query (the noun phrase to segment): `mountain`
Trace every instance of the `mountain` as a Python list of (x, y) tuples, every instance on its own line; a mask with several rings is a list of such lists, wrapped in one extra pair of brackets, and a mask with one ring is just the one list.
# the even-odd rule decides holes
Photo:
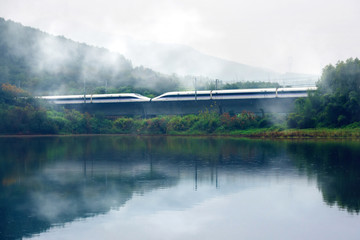
[[(252, 81), (263, 81), (278, 82), (283, 85), (313, 85), (317, 76), (292, 73), (282, 74), (269, 70), (229, 61), (203, 54), (190, 47), (172, 44), (163, 44), (130, 40), (126, 41), (126, 47), (122, 55), (104, 48), (96, 47), (73, 41), (62, 36), (54, 36), (36, 29), (24, 26), (18, 23), (0, 18), (0, 83), (9, 83), (20, 87), (34, 94), (78, 94), (99, 92), (118, 92), (133, 91), (143, 94), (150, 94), (155, 95), (170, 91), (193, 88), (194, 79), (197, 78), (197, 87), (204, 86), (218, 78), (221, 82)], [(136, 64), (141, 67), (134, 67), (132, 61)]]
[(106, 49), (72, 41), (61, 36), (54, 36), (33, 28), (24, 26), (18, 23), (0, 18), (0, 83), (9, 83), (18, 86), (35, 94), (81, 94), (85, 92), (92, 92), (98, 88), (118, 88), (125, 87), (153, 89), (157, 93), (161, 93), (179, 88), (179, 79), (174, 76), (165, 75), (143, 67), (133, 67), (132, 63), (122, 55), (112, 52)]
[(202, 77), (210, 79), (219, 79), (225, 82), (250, 81), (263, 81), (278, 82), (285, 85), (313, 85), (319, 77), (315, 75), (296, 73), (287, 73), (283, 74), (267, 69), (261, 68), (226, 60), (216, 57), (204, 54), (190, 47), (176, 44), (164, 44), (147, 41), (141, 41), (128, 38), (124, 38), (120, 40), (125, 46), (124, 55), (131, 59), (138, 65), (142, 65), (167, 74), (176, 74), (180, 76)]

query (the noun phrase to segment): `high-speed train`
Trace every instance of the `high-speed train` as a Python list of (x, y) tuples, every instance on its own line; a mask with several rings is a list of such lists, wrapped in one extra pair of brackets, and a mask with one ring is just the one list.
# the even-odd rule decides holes
[(308, 91), (315, 91), (317, 87), (303, 87), (301, 88), (273, 88), (251, 89), (218, 90), (196, 91), (190, 91), (168, 92), (152, 99), (135, 93), (107, 94), (70, 95), (56, 96), (42, 96), (37, 98), (43, 99), (56, 104), (70, 104), (93, 103), (109, 103), (132, 102), (150, 102), (173, 101), (221, 100), (253, 99), (270, 98), (289, 98), (308, 97)]
[(175, 101), (198, 100), (225, 100), (248, 99), (271, 98), (289, 98), (308, 97), (308, 91), (313, 91), (317, 89), (316, 87), (305, 87), (301, 88), (273, 88), (251, 89), (245, 89), (223, 90), (199, 91), (168, 92), (154, 98), (150, 101)]
[(132, 102), (150, 102), (151, 99), (142, 95), (134, 93), (123, 93), (119, 94), (104, 94), (74, 95), (52, 96), (46, 96), (36, 97), (38, 98), (46, 100), (52, 103), (59, 104), (69, 104), (92, 103), (109, 103)]

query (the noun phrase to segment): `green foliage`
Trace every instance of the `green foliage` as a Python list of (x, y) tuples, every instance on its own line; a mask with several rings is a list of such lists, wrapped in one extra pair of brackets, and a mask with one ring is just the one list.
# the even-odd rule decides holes
[(258, 82), (252, 81), (244, 81), (246, 82), (242, 82), (228, 83), (221, 87), (221, 89), (243, 89), (262, 88), (278, 88), (282, 86), (278, 83), (267, 82), (259, 81)]
[(273, 126), (269, 118), (263, 118), (245, 110), (242, 114), (233, 114), (225, 113), (220, 115), (214, 111), (205, 110), (197, 115), (175, 116), (161, 116), (149, 119), (118, 118), (113, 122), (114, 128), (120, 133), (153, 134), (213, 134), (230, 133), (231, 131), (249, 129), (261, 127), (266, 127)]
[(202, 112), (198, 115), (198, 121), (196, 121), (191, 129), (205, 132), (210, 133), (214, 132), (220, 125), (220, 119), (218, 113), (214, 112), (216, 111), (211, 111), (207, 110)]
[(54, 111), (49, 110), (48, 112), (47, 110), (47, 116), (52, 122), (56, 131), (56, 133), (64, 133), (67, 131), (66, 127), (71, 125), (69, 120), (65, 118), (64, 114), (60, 112)]
[(259, 117), (252, 113), (247, 111), (244, 111), (240, 114), (235, 115), (231, 115), (228, 113), (224, 113), (220, 118), (221, 124), (224, 128), (228, 130), (245, 129), (256, 127), (259, 125)]
[(171, 117), (168, 123), (168, 131), (175, 131), (179, 132), (184, 131), (188, 131), (194, 124), (196, 122), (199, 120), (199, 117), (195, 115), (188, 115), (184, 116), (175, 116)]
[(88, 123), (87, 130), (87, 131), (92, 133), (99, 134), (112, 133), (113, 125), (113, 121), (110, 120), (105, 118), (103, 115), (98, 115), (90, 116), (89, 114), (85, 114), (85, 118)]
[(167, 125), (168, 119), (169, 118), (159, 117), (157, 118), (146, 120), (146, 124), (148, 133), (153, 134), (166, 134), (167, 129)]
[(113, 124), (114, 126), (119, 132), (124, 133), (132, 133), (130, 132), (134, 131), (135, 123), (133, 119), (131, 118), (119, 118), (115, 120)]
[(360, 121), (360, 60), (351, 58), (344, 62), (342, 61), (338, 62), (335, 67), (331, 65), (326, 66), (323, 70), (321, 78), (317, 83), (318, 89), (316, 92), (309, 94), (309, 97), (305, 99), (298, 99), (296, 102), (296, 112), (288, 116), (288, 126), (292, 128), (303, 128), (326, 127), (339, 127)]
[(360, 129), (360, 122), (356, 122), (352, 123), (344, 127), (346, 129)]
[(282, 86), (278, 83), (259, 81), (244, 81), (232, 83), (228, 83), (224, 84), (220, 81), (216, 84), (216, 81), (213, 81), (209, 80), (199, 86), (198, 87), (199, 90), (214, 90), (219, 89), (217, 90), (228, 89), (243, 89), (264, 88), (278, 88)]

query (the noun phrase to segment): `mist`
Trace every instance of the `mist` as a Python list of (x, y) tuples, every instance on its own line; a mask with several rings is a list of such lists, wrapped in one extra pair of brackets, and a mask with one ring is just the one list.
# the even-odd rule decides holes
[(119, 53), (112, 52), (104, 48), (91, 46), (84, 43), (78, 43), (61, 36), (54, 36), (29, 27), (25, 27), (20, 24), (0, 19), (1, 38), (2, 58), (2, 62), (0, 70), (0, 82), (5, 83), (10, 83), (36, 94), (47, 94), (51, 95), (62, 94), (74, 94), (93, 93), (100, 89), (115, 89), (128, 86), (135, 88), (148, 88), (160, 93), (163, 91), (173, 90), (179, 87), (179, 80), (177, 77), (159, 73), (144, 67), (134, 67), (132, 62)]
[(177, 74), (185, 84), (190, 87), (195, 78), (200, 79), (208, 78), (211, 82), (218, 78), (224, 82), (255, 81), (281, 82), (287, 85), (291, 85), (298, 86), (302, 84), (313, 85), (319, 76), (314, 74), (294, 73), (290, 66), (285, 74), (270, 69), (257, 67), (223, 59), (205, 54), (185, 45), (158, 43), (150, 41), (142, 41), (131, 38), (126, 38), (118, 36), (109, 36), (108, 40), (110, 48), (123, 52), (134, 64), (146, 66), (152, 69), (168, 74)]
[[(50, 1), (39, 0), (35, 3), (22, 0), (3, 0), (0, 4), (0, 16), (38, 28), (55, 35), (62, 35), (79, 42), (85, 42), (92, 45), (105, 47), (113, 51), (118, 51), (130, 59), (125, 53), (124, 44), (118, 41), (119, 37), (131, 38), (137, 41), (183, 45), (188, 46), (204, 54), (235, 62), (272, 70), (279, 73), (292, 72), (320, 75), (323, 67), (341, 60), (358, 57), (360, 53), (357, 47), (359, 40), (358, 28), (359, 16), (358, 12), (359, 2), (355, 0), (346, 0), (341, 2), (320, 0), (315, 2), (310, 0), (294, 1), (275, 0), (267, 1), (258, 0), (254, 1), (240, 1), (226, 0), (220, 3), (216, 1), (151, 1), (137, 0), (120, 2), (111, 0), (97, 1)], [(141, 54), (148, 59), (147, 54)], [(135, 67), (139, 64), (134, 62)]]

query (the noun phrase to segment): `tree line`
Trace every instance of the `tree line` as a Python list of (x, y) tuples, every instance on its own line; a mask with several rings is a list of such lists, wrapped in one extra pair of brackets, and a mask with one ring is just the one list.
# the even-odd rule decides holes
[(342, 127), (348, 125), (352, 125), (349, 127), (360, 127), (360, 60), (357, 58), (351, 58), (344, 61), (339, 61), (335, 66), (329, 65), (324, 68), (321, 77), (317, 83), (317, 91), (309, 93), (309, 98), (301, 98), (296, 100), (296, 111), (288, 116), (288, 126), (291, 128), (305, 128), (328, 127)]

